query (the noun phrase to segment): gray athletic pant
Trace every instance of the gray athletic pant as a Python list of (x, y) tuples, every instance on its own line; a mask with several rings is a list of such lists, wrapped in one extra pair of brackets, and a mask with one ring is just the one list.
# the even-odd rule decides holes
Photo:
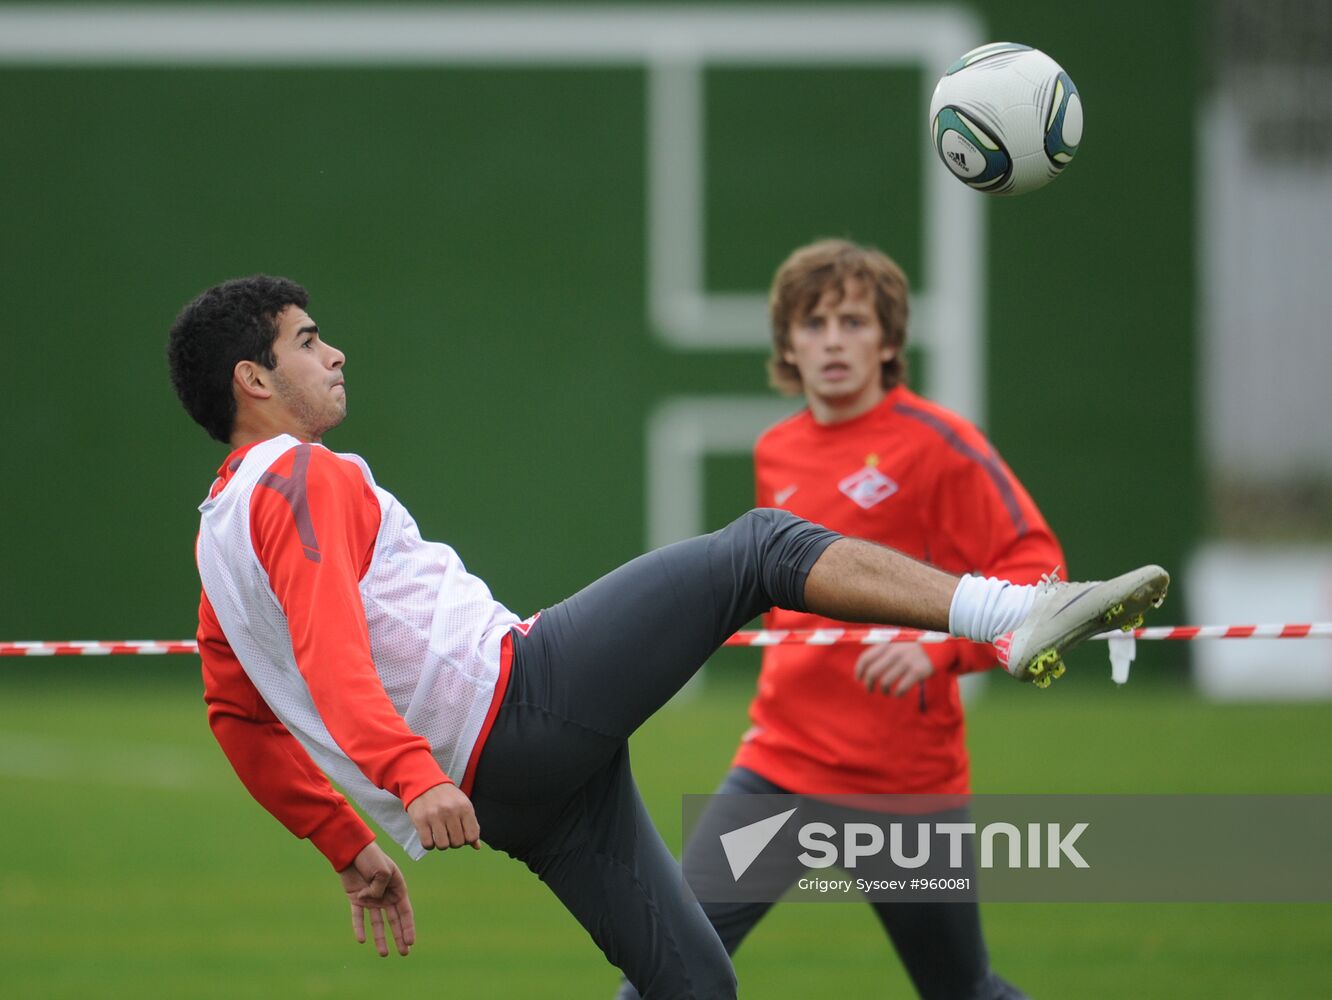
[(737, 987), (729, 955), (697, 902), (685, 888), (679, 866), (662, 841), (640, 799), (630, 769), (627, 737), (677, 692), (729, 635), (772, 606), (804, 611), (804, 580), (816, 560), (839, 535), (778, 510), (755, 510), (716, 533), (672, 545), (637, 558), (543, 613), (527, 635), (514, 637), (514, 660), (509, 686), (478, 765), (472, 796), (484, 842), (522, 861), (545, 882), (645, 998), (732, 998)]
[[(981, 928), (978, 906), (974, 901), (955, 902), (876, 902), (870, 904), (888, 935), (919, 996), (925, 1000), (1025, 1000), (1025, 995), (991, 970)], [(726, 868), (720, 854), (719, 835), (752, 818), (736, 819), (715, 800), (699, 819), (684, 852), (685, 872), (713, 873)], [(732, 955), (773, 904), (765, 902), (705, 902), (702, 907), (727, 950)], [(790, 885), (810, 871), (796, 863), (795, 828), (782, 829), (778, 842), (787, 841), (783, 849), (767, 849), (753, 867), (762, 869), (765, 886)], [(790, 792), (748, 769), (736, 767), (729, 771), (716, 795), (778, 795)], [(863, 861), (858, 873), (870, 877), (900, 877), (900, 871), (876, 873)], [(639, 994), (625, 982), (617, 1000), (635, 1000)], [(960, 810), (932, 818), (947, 821), (968, 821)], [(853, 811), (825, 805), (829, 820), (843, 812), (855, 819)], [(915, 853), (915, 843), (906, 844), (907, 854)]]

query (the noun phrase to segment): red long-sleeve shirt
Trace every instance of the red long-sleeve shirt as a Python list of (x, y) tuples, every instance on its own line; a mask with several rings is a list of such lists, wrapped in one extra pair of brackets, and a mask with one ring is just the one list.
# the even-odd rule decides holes
[[(807, 409), (768, 430), (755, 445), (757, 505), (780, 507), (845, 534), (875, 540), (954, 573), (977, 572), (1022, 583), (1034, 582), (1063, 562), (1062, 549), (1032, 500), (984, 436), (963, 418), (899, 386), (869, 412), (845, 422), (820, 426)], [(968, 764), (957, 674), (995, 666), (993, 646), (974, 644), (922, 645), (936, 672), (903, 698), (868, 692), (852, 673), (863, 647), (778, 646), (766, 649), (748, 731), (733, 761), (792, 791), (804, 793), (967, 793)], [(836, 623), (817, 616), (777, 610), (767, 615), (765, 626), (776, 629), (833, 627)]]
[[(393, 793), (406, 805), (429, 788), (451, 780), (434, 760), (428, 741), (410, 730), (389, 699), (375, 669), (358, 583), (369, 568), (380, 523), (380, 509), (375, 494), (355, 465), (316, 445), (286, 451), (270, 468), (263, 485), (255, 489), (249, 506), (252, 544), (287, 621), (296, 662), (329, 733), (372, 783)], [(294, 835), (311, 840), (337, 870), (344, 869), (375, 836), (263, 700), (234, 653), (205, 594), (201, 598), (198, 636), (210, 728), (248, 791)], [(226, 485), (249, 449), (244, 447), (228, 456), (209, 495), (216, 496)]]

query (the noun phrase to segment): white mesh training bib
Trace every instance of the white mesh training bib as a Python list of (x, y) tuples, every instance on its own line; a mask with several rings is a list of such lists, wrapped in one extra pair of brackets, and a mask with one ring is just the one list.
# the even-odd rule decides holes
[[(378, 499), (382, 514), (372, 560), (359, 588), (367, 619), (372, 658), (386, 693), (411, 730), (429, 740), (435, 759), (449, 776), (460, 783), (481, 730), (498, 680), (502, 636), (519, 618), (495, 601), (485, 583), (468, 573), (452, 547), (423, 540), (412, 517), (390, 493), (376, 486), (364, 460), (349, 453), (337, 457), (355, 463)], [(277, 459), (302, 442), (285, 434), (252, 447), (219, 496), (204, 501), (196, 555), (203, 589), (238, 660), (271, 709), (330, 777), (415, 859), (426, 853), (400, 800), (372, 784), (332, 739), (319, 715), (294, 659), (286, 618), (251, 542), (250, 503), (256, 484)]]

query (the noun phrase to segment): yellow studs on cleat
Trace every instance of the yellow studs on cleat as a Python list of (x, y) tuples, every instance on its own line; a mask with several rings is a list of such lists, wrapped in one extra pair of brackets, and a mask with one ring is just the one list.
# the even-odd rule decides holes
[(1116, 617), (1124, 612), (1125, 608), (1122, 603), (1118, 603), (1106, 611), (1101, 620), (1108, 625), (1113, 624)]
[[(1048, 670), (1062, 665), (1059, 658), (1059, 653), (1057, 649), (1048, 649), (1031, 661), (1026, 670), (1027, 678), (1041, 686), (1048, 686), (1049, 677), (1045, 676)], [(1043, 677), (1048, 682), (1045, 684), (1039, 684)]]
[(1143, 626), (1145, 620), (1144, 615), (1140, 613), (1131, 621), (1121, 626), (1121, 631), (1126, 632), (1131, 632), (1136, 629)]
[(1032, 660), (1026, 668), (1026, 678), (1037, 687), (1043, 689), (1048, 688), (1052, 682), (1062, 676), (1067, 671), (1057, 648), (1050, 648)]

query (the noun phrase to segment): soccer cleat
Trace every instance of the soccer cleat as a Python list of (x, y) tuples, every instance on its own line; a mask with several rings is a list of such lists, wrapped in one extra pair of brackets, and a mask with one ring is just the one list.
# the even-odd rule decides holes
[(1044, 688), (1064, 674), (1063, 654), (1091, 636), (1116, 628), (1129, 632), (1143, 624), (1145, 610), (1161, 606), (1169, 585), (1169, 574), (1159, 566), (1148, 565), (1102, 582), (1060, 582), (1055, 573), (1043, 579), (1029, 613), (1018, 628), (995, 641), (1000, 661), (1012, 676)]

